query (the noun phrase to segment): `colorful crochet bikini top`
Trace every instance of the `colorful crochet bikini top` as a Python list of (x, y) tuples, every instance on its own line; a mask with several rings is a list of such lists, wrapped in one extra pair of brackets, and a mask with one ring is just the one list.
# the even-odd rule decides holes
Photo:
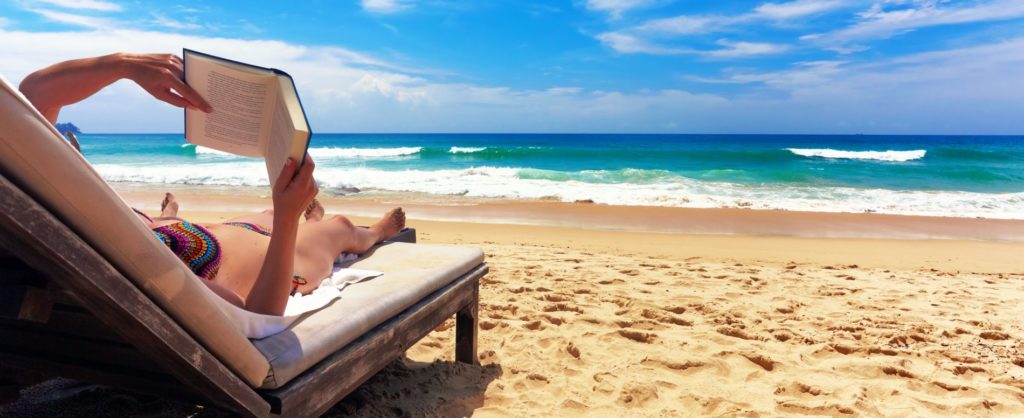
[(216, 275), (221, 263), (221, 251), (219, 242), (205, 227), (184, 221), (151, 229), (153, 233), (179, 258), (198, 276), (211, 281)]

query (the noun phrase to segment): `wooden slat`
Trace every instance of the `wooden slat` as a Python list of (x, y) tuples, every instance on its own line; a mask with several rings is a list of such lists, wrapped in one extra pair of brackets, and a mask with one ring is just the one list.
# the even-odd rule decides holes
[(46, 373), (52, 376), (58, 376), (121, 388), (132, 392), (158, 394), (165, 397), (202, 402), (206, 400), (171, 375), (159, 373), (148, 373), (133, 369), (129, 369), (78, 361), (67, 361), (61, 358), (52, 358), (36, 355), (27, 355), (20, 353), (2, 352), (0, 356), (0, 361), (7, 365), (21, 369)]
[(45, 327), (33, 326), (34, 324), (20, 323), (22, 324), (3, 324), (0, 328), (0, 352), (29, 356), (37, 356), (42, 358), (59, 359), (61, 363), (69, 363), (92, 364), (96, 368), (114, 367), (156, 374), (168, 374), (162, 367), (147, 356), (133, 347), (119, 343), (47, 332)]
[(48, 289), (31, 286), (2, 284), (0, 288), (0, 318), (16, 319), (37, 322), (45, 322), (49, 320), (54, 303), (54, 296)]
[(48, 332), (70, 336), (86, 338), (120, 344), (129, 345), (116, 333), (109, 332), (109, 327), (98, 318), (76, 306), (70, 306), (57, 304), (50, 318), (45, 325), (39, 327)]
[(51, 214), (4, 177), (0, 175), (0, 244), (24, 261), (76, 295), (84, 308), (92, 312), (125, 340), (130, 341), (194, 391), (203, 394), (212, 402), (247, 415), (264, 416), (269, 413), (269, 404), (196, 341), (103, 258)]
[(387, 365), (404, 354), (406, 350), (452, 315), (470, 305), (477, 303), (479, 279), (487, 273), (488, 267), (482, 264), (361, 337), (341, 350), (333, 354), (294, 379), (281, 389), (261, 393), (271, 401), (273, 413), (288, 417), (319, 416)]
[(0, 284), (21, 285), (28, 285), (38, 287), (47, 287), (48, 279), (44, 276), (19, 260), (15, 258), (4, 258), (0, 257)]

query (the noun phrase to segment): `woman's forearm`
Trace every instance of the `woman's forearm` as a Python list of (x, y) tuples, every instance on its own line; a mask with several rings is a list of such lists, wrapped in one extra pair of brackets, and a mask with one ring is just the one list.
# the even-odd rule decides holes
[(212, 108), (196, 91), (183, 82), (183, 63), (180, 58), (172, 54), (138, 54), (116, 53), (99, 57), (80, 59), (62, 62), (32, 73), (22, 81), (19, 89), (29, 100), (51, 123), (55, 123), (62, 107), (81, 101), (120, 79), (130, 79), (154, 97), (176, 107), (196, 109), (205, 112), (212, 112)]
[(126, 54), (112, 54), (104, 56), (67, 61), (50, 66), (31, 74), (21, 82), (19, 89), (26, 97), (51, 123), (55, 123), (62, 107), (78, 102), (94, 94), (103, 88), (127, 76)]
[(245, 302), (245, 308), (250, 311), (263, 314), (274, 315), (283, 315), (292, 286), (292, 281), (298, 224), (298, 217), (291, 219), (283, 217), (275, 217), (272, 235), (266, 255), (257, 280)]

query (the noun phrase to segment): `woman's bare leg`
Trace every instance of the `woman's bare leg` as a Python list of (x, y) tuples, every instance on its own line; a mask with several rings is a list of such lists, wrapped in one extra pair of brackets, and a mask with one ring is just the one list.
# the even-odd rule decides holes
[(330, 275), (334, 260), (342, 253), (364, 253), (372, 246), (402, 230), (405, 226), (405, 214), (401, 208), (395, 208), (385, 214), (379, 221), (369, 228), (363, 228), (353, 225), (351, 221), (342, 216), (332, 216), (317, 222), (308, 222), (301, 225), (298, 232), (296, 251), (295, 268), (297, 274), (308, 279), (310, 284), (300, 287), (300, 291), (307, 292), (317, 287), (322, 279)]
[(317, 199), (313, 199), (309, 206), (306, 210), (304, 214), (305, 220), (308, 222), (316, 222), (321, 221), (324, 217), (325, 213), (325, 209)]
[(175, 196), (171, 193), (167, 192), (161, 204), (161, 217), (177, 217), (178, 215), (179, 205), (177, 201)]
[[(273, 220), (274, 214), (273, 209), (267, 209), (262, 212), (253, 214), (248, 214), (228, 220), (227, 222), (241, 222), (252, 223), (260, 226), (272, 233)], [(305, 213), (306, 222), (313, 222), (321, 220), (324, 215), (324, 209), (315, 198)]]
[(167, 192), (161, 204), (161, 214), (158, 216), (153, 218), (153, 226), (161, 226), (173, 223), (185, 221), (178, 216), (179, 205), (173, 193)]

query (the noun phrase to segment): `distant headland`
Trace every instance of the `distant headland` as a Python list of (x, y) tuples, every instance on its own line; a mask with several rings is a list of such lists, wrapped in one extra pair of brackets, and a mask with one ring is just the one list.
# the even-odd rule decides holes
[(77, 135), (82, 133), (80, 129), (77, 126), (70, 122), (65, 123), (58, 123), (54, 126), (62, 135), (66, 135), (68, 131)]

